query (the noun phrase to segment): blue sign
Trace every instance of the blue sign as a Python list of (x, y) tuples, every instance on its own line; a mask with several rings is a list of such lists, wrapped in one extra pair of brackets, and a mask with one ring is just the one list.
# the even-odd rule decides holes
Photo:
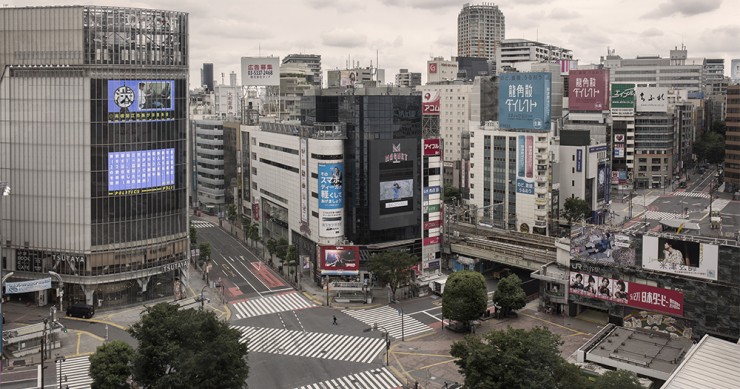
[(161, 121), (174, 120), (174, 80), (108, 80), (108, 121), (113, 123), (143, 121)]
[(319, 209), (323, 210), (330, 209), (340, 209), (344, 207), (343, 198), (343, 163), (318, 163), (319, 195)]
[(45, 278), (43, 279), (39, 279), (27, 281), (15, 282), (9, 282), (5, 283), (5, 289), (4, 294), (16, 294), (32, 292), (40, 291), (50, 289), (52, 288), (51, 282), (51, 278)]
[(529, 181), (522, 178), (517, 178), (516, 193), (527, 194), (534, 194), (534, 182), (529, 182)]
[(433, 186), (431, 187), (425, 187), (423, 193), (425, 198), (432, 194), (436, 194), (440, 193), (440, 187), (438, 186)]
[(504, 73), (500, 75), (499, 94), (499, 119), (500, 127), (506, 129), (522, 129), (549, 132), (551, 120), (551, 73), (537, 72), (535, 73)]
[(576, 171), (578, 172), (582, 172), (583, 158), (583, 150), (581, 149), (577, 149), (576, 152)]
[(175, 181), (175, 148), (163, 149), (117, 152), (108, 152), (108, 187), (109, 195), (137, 194), (157, 191), (174, 189)]

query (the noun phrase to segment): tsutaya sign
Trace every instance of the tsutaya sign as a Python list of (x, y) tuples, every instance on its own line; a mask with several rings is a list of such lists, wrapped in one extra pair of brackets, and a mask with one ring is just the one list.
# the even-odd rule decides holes
[(182, 261), (169, 264), (168, 264), (161, 266), (161, 272), (167, 272), (187, 267), (187, 260), (182, 260)]

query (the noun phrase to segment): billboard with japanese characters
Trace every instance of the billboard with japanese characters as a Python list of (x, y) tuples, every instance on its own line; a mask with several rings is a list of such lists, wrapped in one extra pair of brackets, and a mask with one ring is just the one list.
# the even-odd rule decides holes
[(616, 83), (611, 84), (610, 105), (612, 116), (629, 116), (634, 115), (635, 109), (635, 84), (627, 84)]
[(569, 76), (569, 90), (568, 103), (570, 111), (584, 111), (599, 112), (609, 109), (609, 69), (590, 69), (586, 70), (571, 70)]
[(500, 127), (506, 129), (521, 129), (543, 131), (549, 131), (551, 118), (551, 74), (542, 72), (529, 72), (527, 73), (504, 73), (500, 75), (499, 102), (499, 119)]
[(280, 64), (279, 57), (241, 57), (241, 85), (246, 86), (280, 86)]
[(534, 185), (533, 152), (533, 136), (518, 135), (517, 158), (517, 170), (516, 193), (529, 194), (534, 195)]
[(420, 153), (421, 139), (399, 139), (375, 140), (368, 142), (370, 179), (368, 193), (369, 204), (371, 209), (370, 216), (370, 224), (372, 229), (383, 229), (388, 225), (403, 226), (414, 224), (418, 225), (418, 213), (414, 212), (420, 199), (421, 190), (418, 184), (418, 169), (417, 165)]
[(318, 163), (318, 188), (319, 192), (318, 196), (319, 210), (319, 235), (322, 237), (328, 237), (341, 236), (343, 233), (343, 213), (344, 209), (343, 182), (343, 163), (339, 162), (333, 163)]
[(422, 93), (422, 115), (433, 115), (438, 116), (440, 112), (440, 104), (441, 96), (439, 90), (427, 90)]
[(174, 104), (174, 80), (108, 80), (108, 122), (113, 123), (136, 122), (169, 121), (174, 119), (175, 102)]
[(645, 235), (643, 239), (642, 262), (642, 268), (712, 280), (717, 280), (719, 250), (717, 245), (669, 238)]
[(668, 104), (667, 98), (668, 92), (668, 88), (662, 87), (636, 87), (635, 92), (636, 112), (659, 112), (663, 113), (667, 112)]

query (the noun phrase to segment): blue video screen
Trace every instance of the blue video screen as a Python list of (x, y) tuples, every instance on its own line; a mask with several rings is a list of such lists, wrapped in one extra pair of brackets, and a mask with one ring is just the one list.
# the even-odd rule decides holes
[(136, 194), (154, 192), (174, 189), (175, 181), (175, 148), (118, 152), (108, 152), (108, 189), (109, 195), (117, 195)]
[(117, 123), (141, 121), (161, 121), (174, 120), (174, 80), (108, 80), (108, 122)]

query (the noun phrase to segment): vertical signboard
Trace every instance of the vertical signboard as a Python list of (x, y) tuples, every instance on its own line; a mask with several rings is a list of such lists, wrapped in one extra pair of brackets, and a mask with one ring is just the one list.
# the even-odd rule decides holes
[(581, 149), (577, 149), (576, 152), (576, 172), (582, 172), (583, 168), (583, 150)]
[(609, 93), (608, 89), (609, 85), (609, 69), (591, 69), (587, 70), (572, 70), (569, 75), (569, 92), (568, 102), (570, 111), (600, 112), (608, 109)]
[(622, 84), (616, 83), (611, 85), (610, 104), (612, 116), (630, 116), (634, 115), (635, 105), (635, 84)]
[(336, 163), (321, 163), (318, 165), (319, 195), (319, 236), (324, 237), (332, 237), (341, 236), (343, 232), (343, 210), (344, 206), (343, 195), (343, 165), (340, 161)]
[(440, 111), (440, 104), (441, 96), (439, 90), (429, 90), (423, 91), (422, 98), (422, 115), (439, 115)]
[(425, 157), (432, 156), (437, 156), (441, 155), (441, 151), (440, 140), (438, 137), (433, 139), (424, 139), (423, 143), (424, 147), (423, 154)]
[(667, 103), (668, 88), (662, 87), (636, 87), (635, 92), (636, 112), (660, 112), (664, 113), (667, 112), (668, 102)]
[(606, 176), (606, 163), (599, 163), (598, 168), (596, 181), (597, 191), (597, 201), (604, 201), (605, 199), (607, 187), (609, 183)]
[(301, 223), (304, 224), (308, 223), (308, 189), (307, 156), (307, 138), (301, 138), (300, 141), (299, 154), (300, 164), (299, 168), (300, 180), (300, 189)]
[(523, 194), (534, 194), (533, 163), (533, 136), (518, 135), (517, 165), (517, 173), (516, 192)]
[(375, 140), (368, 142), (370, 169), (369, 175), (370, 177), (368, 195), (370, 211), (370, 223), (371, 229), (384, 229), (388, 225), (393, 225), (397, 227), (418, 224), (419, 214), (414, 212), (422, 191), (418, 184), (418, 169), (416, 165), (422, 148), (422, 144), (419, 138)]
[(499, 102), (499, 120), (501, 128), (546, 131), (550, 131), (551, 111), (551, 73), (535, 72), (533, 73), (504, 73), (500, 75)]
[(279, 86), (280, 82), (279, 57), (241, 57), (241, 78), (243, 86)]

